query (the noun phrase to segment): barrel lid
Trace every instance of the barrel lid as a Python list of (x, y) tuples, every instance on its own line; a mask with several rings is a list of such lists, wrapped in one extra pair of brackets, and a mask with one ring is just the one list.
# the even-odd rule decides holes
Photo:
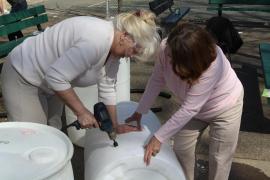
[(45, 125), (35, 123), (25, 122), (4, 122), (0, 124), (0, 160), (1, 164), (0, 173), (1, 179), (10, 179), (14, 180), (29, 179), (43, 179), (51, 176), (62, 169), (70, 160), (73, 154), (73, 145), (64, 133), (55, 128)]

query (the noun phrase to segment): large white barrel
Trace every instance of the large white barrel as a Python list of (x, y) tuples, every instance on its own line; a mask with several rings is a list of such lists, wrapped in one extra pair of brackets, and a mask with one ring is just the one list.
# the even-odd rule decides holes
[[(98, 129), (91, 129), (87, 130), (84, 154), (85, 162), (85, 180), (151, 180), (149, 179), (158, 180), (185, 180), (182, 168), (178, 162), (175, 155), (170, 146), (167, 142), (163, 144), (160, 151), (156, 156), (152, 158), (149, 166), (146, 166), (143, 161), (144, 151), (144, 146), (152, 136), (155, 131), (161, 126), (156, 116), (151, 112), (147, 113), (149, 114), (143, 115), (142, 120), (143, 130), (140, 132), (134, 132), (123, 134), (117, 136), (118, 147), (113, 147), (112, 143), (105, 132), (103, 132)], [(122, 122), (132, 114), (136, 109), (138, 103), (132, 102), (120, 102), (117, 106), (118, 119)]]
[[(129, 58), (121, 58), (120, 61), (119, 69), (117, 74), (116, 89), (117, 102), (125, 101), (129, 101), (130, 99), (130, 62)], [(98, 90), (97, 85), (87, 87), (83, 88), (74, 88), (75, 91), (79, 98), (88, 109), (93, 113), (93, 107), (98, 101)], [(68, 135), (73, 143), (81, 147), (84, 147), (84, 143), (85, 129), (77, 130), (74, 128), (68, 128)], [(67, 124), (69, 124), (76, 120), (77, 117), (74, 114), (71, 109), (66, 106), (65, 108), (65, 112)]]
[(35, 123), (25, 122), (4, 122), (0, 124), (0, 162), (1, 166), (0, 171), (0, 179), (7, 180), (36, 180), (40, 179), (53, 180), (74, 180), (72, 168), (70, 160), (73, 154), (73, 146), (68, 137), (63, 133), (57, 129), (49, 126)]
[(116, 91), (117, 102), (125, 101), (129, 101), (130, 99), (130, 59), (128, 58), (121, 58), (120, 61), (119, 69), (117, 74)]

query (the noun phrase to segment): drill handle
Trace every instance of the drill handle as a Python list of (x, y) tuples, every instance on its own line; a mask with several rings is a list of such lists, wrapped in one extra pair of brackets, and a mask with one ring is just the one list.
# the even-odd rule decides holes
[(96, 119), (99, 125), (100, 129), (100, 130), (108, 132), (112, 132), (113, 130), (112, 120), (111, 119), (108, 111), (105, 104), (101, 102), (100, 102), (94, 105), (94, 116)]
[(68, 128), (73, 126), (78, 130), (82, 129), (81, 128), (81, 126), (78, 120), (75, 121), (69, 124), (68, 125), (61, 128), (62, 131), (67, 129)]
[(72, 124), (71, 122), (72, 126), (73, 126), (78, 130), (82, 129), (81, 128), (81, 126), (78, 120), (74, 121)]

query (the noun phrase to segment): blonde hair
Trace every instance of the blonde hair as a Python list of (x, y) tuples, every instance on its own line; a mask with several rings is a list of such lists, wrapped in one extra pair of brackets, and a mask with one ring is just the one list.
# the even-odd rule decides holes
[(117, 17), (113, 20), (114, 26), (117, 30), (121, 31), (126, 32), (132, 36), (135, 42), (139, 44), (142, 48), (142, 51), (138, 54), (134, 56), (134, 58), (140, 61), (144, 61), (145, 62), (151, 60), (155, 56), (159, 46), (160, 40), (159, 34), (157, 33), (155, 20), (156, 16), (152, 13), (149, 11), (145, 10), (141, 10), (139, 11), (126, 13), (122, 13), (116, 16)]

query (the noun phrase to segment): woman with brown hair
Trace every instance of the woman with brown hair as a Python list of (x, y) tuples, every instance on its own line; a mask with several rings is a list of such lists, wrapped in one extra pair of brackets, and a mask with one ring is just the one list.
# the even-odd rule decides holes
[(149, 81), (145, 92), (136, 111), (126, 122), (136, 121), (140, 124), (141, 115), (148, 111), (158, 94), (165, 85), (171, 90), (178, 99), (181, 106), (171, 117), (154, 135), (145, 147), (145, 152), (144, 161), (149, 165), (151, 156), (155, 156), (159, 151), (162, 143), (174, 135), (174, 150), (183, 169), (188, 180), (194, 179), (195, 156), (195, 149), (197, 141), (202, 131), (208, 126), (210, 126), (209, 164), (209, 179), (214, 180), (223, 180), (228, 179), (233, 156), (236, 148), (239, 131), (243, 102), (243, 87), (223, 52), (216, 44), (208, 32), (199, 26), (185, 23), (177, 25), (169, 35), (169, 37), (162, 42), (158, 60), (156, 61), (153, 73)]

